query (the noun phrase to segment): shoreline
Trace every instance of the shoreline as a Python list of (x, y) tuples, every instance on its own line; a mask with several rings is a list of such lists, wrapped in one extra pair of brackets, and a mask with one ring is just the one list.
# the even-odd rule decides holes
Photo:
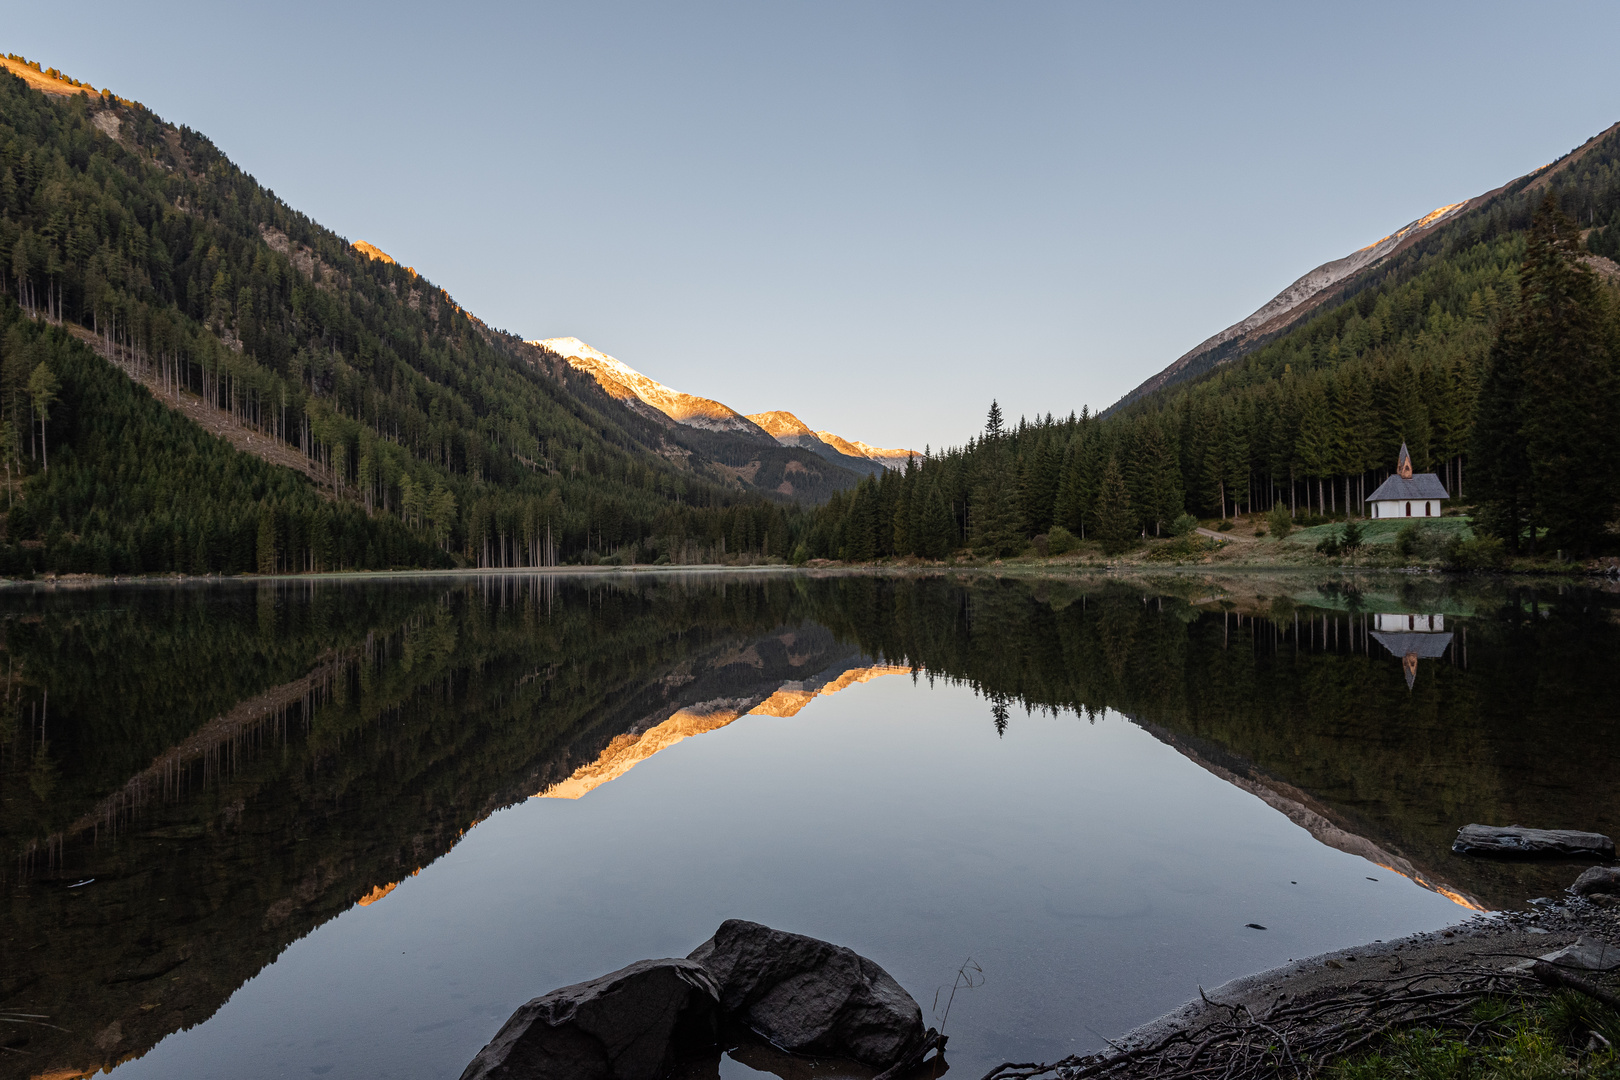
[(1489, 572), (1450, 570), (1431, 566), (1386, 567), (1314, 565), (1291, 563), (1122, 563), (1101, 565), (1055, 558), (1036, 561), (824, 563), (820, 565), (766, 564), (682, 564), (566, 565), (543, 567), (353, 570), (294, 573), (103, 575), (77, 573), (26, 578), (0, 577), (0, 590), (29, 586), (86, 587), (114, 584), (186, 584), (401, 580), (472, 577), (511, 578), (613, 576), (658, 576), (678, 574), (770, 574), (799, 573), (816, 576), (949, 574), (1047, 580), (1100, 579), (1127, 580), (1179, 578), (1342, 577), (1420, 578), (1500, 582), (1521, 579), (1538, 583), (1562, 582), (1593, 585), (1616, 584), (1616, 574), (1608, 569), (1581, 569)]
[[(1045, 1064), (1004, 1064), (988, 1072), (983, 1080), (1034, 1080), (1048, 1076), (1105, 1074), (1110, 1080), (1155, 1075), (1163, 1063), (1152, 1056), (1167, 1045), (1185, 1046), (1214, 1042), (1236, 1022), (1259, 1030), (1287, 1046), (1290, 1035), (1296, 1040), (1354, 1022), (1343, 1010), (1335, 1022), (1322, 1015), (1278, 1033), (1266, 1021), (1285, 1029), (1284, 1021), (1272, 1019), (1280, 1012), (1339, 1002), (1395, 1001), (1421, 984), (1420, 994), (1486, 995), (1504, 990), (1468, 990), (1482, 985), (1539, 991), (1542, 987), (1528, 971), (1529, 962), (1585, 940), (1603, 944), (1620, 960), (1620, 909), (1602, 906), (1567, 892), (1559, 897), (1534, 899), (1528, 909), (1476, 914), (1449, 928), (1334, 950), (1236, 978), (1207, 991), (1200, 986), (1198, 997), (1109, 1041), (1109, 1049)], [(1420, 1014), (1405, 1022), (1421, 1026)]]

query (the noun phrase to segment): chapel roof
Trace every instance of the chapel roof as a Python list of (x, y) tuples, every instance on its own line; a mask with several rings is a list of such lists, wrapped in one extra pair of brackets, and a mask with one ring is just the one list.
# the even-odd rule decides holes
[(1412, 654), (1425, 659), (1440, 659), (1453, 639), (1453, 634), (1449, 632), (1432, 633), (1416, 632), (1395, 633), (1371, 631), (1370, 635), (1396, 657)]
[(1448, 499), (1450, 496), (1436, 474), (1432, 473), (1414, 474), (1410, 479), (1393, 474), (1367, 497), (1367, 501)]

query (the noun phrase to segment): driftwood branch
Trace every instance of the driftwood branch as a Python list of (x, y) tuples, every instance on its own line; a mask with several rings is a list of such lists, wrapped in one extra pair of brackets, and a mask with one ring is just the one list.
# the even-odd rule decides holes
[(1544, 960), (1538, 960), (1531, 966), (1531, 974), (1540, 982), (1550, 987), (1571, 989), (1592, 998), (1620, 1012), (1620, 997), (1561, 966)]
[[(1210, 1001), (1198, 1020), (1151, 1043), (1068, 1057), (1052, 1063), (1006, 1062), (987, 1073), (984, 1080), (1273, 1080), (1280, 1076), (1308, 1078), (1330, 1062), (1373, 1045), (1398, 1029), (1420, 1024), (1454, 1031), (1469, 1043), (1504, 1025), (1520, 1012), (1513, 1008), (1492, 1019), (1479, 1021), (1472, 1009), (1482, 998), (1538, 989), (1539, 975), (1472, 968), (1464, 971), (1425, 971), (1404, 973), (1398, 980), (1358, 983), (1337, 993), (1301, 1001), (1278, 997), (1259, 1017), (1246, 1006)], [(1598, 999), (1620, 1006), (1606, 991), (1592, 986)], [(1564, 970), (1556, 968), (1560, 985), (1569, 985)]]

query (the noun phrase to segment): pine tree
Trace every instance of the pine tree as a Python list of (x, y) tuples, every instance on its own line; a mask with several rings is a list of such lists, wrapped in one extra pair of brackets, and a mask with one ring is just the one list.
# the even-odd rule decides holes
[(1295, 444), (1295, 457), (1299, 461), (1304, 478), (1318, 480), (1317, 499), (1321, 503), (1321, 481), (1328, 473), (1332, 459), (1333, 445), (1332, 419), (1328, 401), (1320, 384), (1313, 382), (1302, 395), (1299, 429)]
[(1024, 522), (1032, 533), (1046, 533), (1053, 524), (1055, 502), (1061, 476), (1061, 454), (1052, 435), (1044, 430), (1038, 437), (1033, 452), (1026, 455), (1021, 473), (1021, 488)]
[(1129, 487), (1140, 526), (1155, 535), (1162, 535), (1165, 527), (1183, 511), (1183, 499), (1180, 484), (1180, 472), (1176, 457), (1158, 423), (1150, 420), (1142, 424), (1134, 441), (1131, 470), (1134, 481)]
[(846, 524), (844, 558), (853, 561), (870, 561), (877, 556), (877, 546), (875, 541), (877, 486), (873, 478), (867, 477), (861, 481), (855, 490), (852, 505)]
[(264, 500), (259, 508), (256, 551), (257, 571), (261, 574), (270, 574), (276, 571), (276, 536), (274, 511), (270, 501)]
[(1239, 512), (1239, 503), (1248, 503), (1248, 482), (1250, 475), (1249, 446), (1241, 416), (1231, 416), (1224, 425), (1221, 457), (1225, 471), (1222, 479), (1226, 500), (1232, 504), (1234, 516)]
[(900, 555), (916, 554), (919, 542), (917, 531), (917, 502), (915, 495), (918, 484), (918, 471), (915, 458), (909, 458), (901, 478), (899, 491), (893, 516), (893, 550)]
[(1136, 538), (1136, 528), (1127, 487), (1116, 458), (1110, 457), (1102, 472), (1097, 497), (1097, 525), (1096, 534), (1106, 554), (1117, 555), (1129, 548)]
[(1615, 324), (1612, 306), (1600, 290), (1593, 272), (1583, 263), (1578, 227), (1559, 209), (1550, 192), (1534, 217), (1520, 282), (1521, 298), (1517, 330), (1525, 370), (1523, 432), (1538, 522), (1548, 529), (1548, 544), (1589, 554), (1614, 516), (1616, 497), (1614, 426), (1616, 418)]
[(48, 364), (41, 362), (34, 370), (28, 381), (28, 392), (32, 401), (34, 412), (40, 427), (40, 439), (42, 467), (48, 469), (47, 425), (51, 407), (55, 404), (60, 387), (58, 379)]
[(941, 559), (948, 555), (956, 546), (955, 524), (945, 498), (937, 484), (929, 484), (920, 521), (921, 545), (919, 553), (931, 559)]
[(1014, 554), (1022, 546), (1023, 534), (1019, 493), (1006, 468), (990, 468), (975, 487), (973, 502), (973, 546), (978, 553), (998, 557)]

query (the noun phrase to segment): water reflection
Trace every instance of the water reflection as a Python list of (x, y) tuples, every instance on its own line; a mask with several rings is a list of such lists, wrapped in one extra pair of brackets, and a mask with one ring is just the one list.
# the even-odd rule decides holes
[[(572, 775), (536, 794), (536, 798), (577, 799), (607, 782), (625, 774), (638, 763), (686, 738), (718, 730), (744, 715), (761, 715), (785, 718), (794, 716), (818, 696), (831, 694), (884, 675), (910, 673), (910, 668), (887, 665), (865, 665), (805, 679), (788, 680), (759, 701), (762, 691), (739, 698), (717, 698), (681, 708), (649, 727), (636, 726), (612, 739), (596, 760), (579, 767)], [(758, 649), (780, 646), (790, 649), (797, 644), (798, 633), (791, 632), (751, 645), (745, 653), (716, 661), (719, 666), (746, 662), (763, 670)], [(655, 713), (643, 722), (651, 722), (662, 713)]]
[[(593, 799), (684, 739), (732, 739), (742, 717), (794, 719), (810, 704), (895, 673), (979, 694), (981, 721), (1008, 750), (1040, 718), (1121, 715), (1225, 785), (1255, 797), (1325, 845), (1401, 875), (1467, 908), (1515, 905), (1567, 883), (1569, 868), (1466, 860), (1448, 852), (1457, 825), (1474, 819), (1612, 831), (1620, 818), (1620, 729), (1605, 672), (1617, 646), (1614, 596), (1599, 592), (1421, 582), (1177, 581), (1134, 587), (1118, 583), (777, 576), (744, 578), (535, 578), (10, 591), (0, 596), (0, 846), (0, 883), (9, 895), (0, 940), (0, 1011), (51, 1018), (1, 1030), (0, 1077), (100, 1068), (145, 1053), (168, 1033), (200, 1024), (290, 945), (350, 907), (401, 905), (400, 885), (453, 850), (473, 826), (515, 803)], [(1071, 919), (1148, 918), (1152, 895), (1064, 886), (1045, 906)], [(983, 805), (991, 848), (998, 796), (961, 789), (937, 798)], [(851, 763), (880, 750), (856, 728), (839, 752)], [(989, 748), (980, 751), (987, 777), (1004, 781)]]
[(1445, 631), (1444, 615), (1437, 613), (1381, 613), (1374, 616), (1376, 627), (1371, 636), (1393, 655), (1401, 659), (1408, 690), (1413, 689), (1420, 659), (1437, 660), (1445, 656), (1452, 643), (1453, 635)]

